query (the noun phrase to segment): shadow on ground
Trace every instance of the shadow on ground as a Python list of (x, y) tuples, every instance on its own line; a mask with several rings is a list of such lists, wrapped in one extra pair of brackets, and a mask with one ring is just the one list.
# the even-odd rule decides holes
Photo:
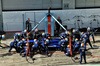
[(89, 64), (100, 64), (100, 61), (95, 62), (97, 61), (94, 61), (86, 63)]
[(0, 57), (9, 56), (13, 55), (13, 53), (4, 53), (6, 54), (1, 54)]
[(95, 43), (100, 43), (100, 40), (96, 40)]

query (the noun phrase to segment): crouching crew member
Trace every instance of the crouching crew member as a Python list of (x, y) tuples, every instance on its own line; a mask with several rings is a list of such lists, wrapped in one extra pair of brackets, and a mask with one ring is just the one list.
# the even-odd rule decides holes
[(80, 39), (80, 33), (78, 29), (76, 30), (77, 29), (73, 29), (72, 34), (72, 38), (73, 42), (77, 37), (78, 39), (79, 41)]
[(68, 44), (68, 39), (66, 37), (65, 39), (61, 39), (58, 43), (59, 47), (60, 46), (62, 52), (64, 48), (67, 48), (63, 46), (65, 45), (66, 47)]
[(46, 55), (48, 56), (48, 51), (49, 39), (46, 39), (45, 37), (45, 39), (41, 41), (41, 44), (45, 51), (46, 51)]
[(12, 48), (15, 48), (17, 53), (17, 44), (19, 41), (19, 39), (17, 39), (15, 40), (14, 41), (10, 43), (10, 47), (9, 52), (11, 52)]
[(9, 52), (11, 52), (12, 48), (15, 48), (17, 53), (17, 44), (20, 40), (20, 35), (22, 34), (18, 33), (15, 33), (14, 36), (14, 41), (10, 43), (10, 47)]
[(67, 45), (66, 51), (68, 52), (64, 54), (66, 54), (66, 56), (70, 56), (70, 50), (71, 52), (70, 47), (70, 45)]
[(70, 31), (65, 31), (65, 32), (60, 34), (60, 38), (63, 39), (68, 38), (70, 33), (68, 32)]
[(22, 40), (17, 43), (17, 51), (19, 52), (24, 49), (25, 43), (25, 39), (23, 38)]
[(34, 55), (35, 50), (39, 49), (40, 52), (39, 45), (39, 40), (35, 39), (34, 40), (32, 48), (31, 59)]
[(20, 35), (21, 39), (25, 38), (27, 35), (27, 30), (25, 29), (24, 31), (20, 32)]
[(76, 37), (75, 42), (73, 47), (73, 51), (78, 51), (81, 45), (81, 41), (80, 43)]
[(14, 41), (16, 41), (16, 39), (20, 40), (21, 38), (20, 37), (21, 33), (15, 33), (14, 36)]
[[(38, 45), (39, 41), (36, 40), (38, 39), (34, 39), (33, 46), (31, 47), (30, 45), (29, 47), (31, 54), (31, 59), (34, 55), (34, 53), (35, 51), (33, 50), (38, 49)], [(23, 50), (21, 50), (20, 55), (24, 56), (23, 57), (30, 52), (28, 50), (27, 44), (25, 45)], [(22, 54), (24, 51), (25, 53), (22, 55)]]
[(51, 35), (50, 37), (50, 34), (46, 33), (42, 33), (42, 37), (48, 39), (50, 39)]
[(35, 29), (33, 34), (33, 38), (36, 39), (40, 39), (42, 35), (41, 34), (38, 29)]

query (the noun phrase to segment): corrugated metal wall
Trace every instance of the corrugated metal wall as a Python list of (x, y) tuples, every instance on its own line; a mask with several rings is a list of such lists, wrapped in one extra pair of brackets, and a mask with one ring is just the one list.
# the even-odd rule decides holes
[(0, 17), (0, 31), (2, 31), (2, 25), (1, 14)]
[(63, 7), (61, 8), (66, 9), (75, 9), (75, 0), (63, 0), (63, 6), (62, 4)]
[[(34, 22), (36, 22), (36, 25), (45, 15), (46, 12), (47, 14), (47, 10), (43, 11), (23, 11), (9, 12), (3, 12), (3, 27), (4, 31), (19, 31), (23, 30), (23, 21), (25, 24), (26, 18), (28, 18), (29, 17), (32, 23), (32, 27), (36, 26), (35, 25)], [(77, 18), (72, 18), (75, 16), (82, 15), (86, 17), (84, 18), (80, 18), (83, 22), (84, 23), (83, 26), (82, 25), (80, 21), (79, 24), (80, 22), (80, 27), (89, 27), (92, 26), (90, 24), (91, 20), (93, 20), (92, 16), (90, 19), (89, 16), (94, 15), (100, 15), (100, 9), (78, 9), (76, 10), (51, 10), (52, 14), (53, 13), (56, 18), (58, 18), (59, 15), (62, 20), (62, 24), (64, 25), (65, 23), (68, 27), (68, 29), (74, 28), (75, 27), (74, 23), (76, 22)], [(46, 21), (43, 21), (43, 24), (42, 22), (38, 28), (40, 30), (44, 30), (45, 28), (45, 23), (44, 22)], [(97, 26), (97, 21), (93, 21), (92, 24), (93, 22), (92, 27), (99, 27), (98, 26), (100, 27), (100, 22), (99, 25)], [(22, 16), (24, 13), (25, 17), (24, 22), (23, 20), (23, 16)], [(99, 20), (100, 17), (99, 17), (95, 18), (98, 19), (99, 23), (100, 21), (100, 18)], [(67, 21), (67, 19), (70, 19), (70, 21)], [(79, 28), (77, 26), (76, 24), (76, 28)]]
[(2, 16), (2, 11), (1, 0), (0, 1), (0, 31), (2, 31), (2, 17), (1, 14)]
[(76, 7), (100, 7), (100, 0), (76, 0)]
[(61, 0), (2, 0), (3, 4), (3, 10), (17, 10), (22, 9), (20, 10), (25, 9), (47, 9), (48, 7), (55, 8), (61, 8), (62, 7), (61, 4), (62, 3)]

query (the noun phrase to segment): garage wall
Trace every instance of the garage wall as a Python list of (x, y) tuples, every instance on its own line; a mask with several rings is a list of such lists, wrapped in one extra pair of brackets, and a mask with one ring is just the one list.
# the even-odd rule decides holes
[(63, 0), (63, 9), (75, 9), (75, 0)]
[(19, 31), (23, 30), (23, 18), (22, 13), (13, 12), (9, 12), (4, 14), (3, 12), (3, 27), (4, 31)]
[[(48, 12), (46, 11), (26, 11), (28, 12), (24, 11), (17, 11), (15, 12), (3, 12), (3, 27), (4, 31), (19, 31), (23, 30), (23, 22), (25, 23), (26, 19), (29, 17), (31, 21), (32, 25), (32, 27), (34, 27), (36, 22), (36, 24), (46, 15), (44, 14)], [(60, 16), (62, 20), (62, 24), (65, 25), (65, 23), (68, 27), (68, 29), (75, 28), (74, 22), (75, 23), (77, 19), (78, 18), (73, 18), (74, 16), (81, 15), (85, 16), (85, 18), (80, 18), (80, 20), (82, 20), (84, 23), (82, 27), (82, 25), (80, 21), (80, 25), (81, 29), (83, 27), (87, 27), (90, 26), (91, 19), (92, 20), (93, 20), (93, 17), (89, 18), (87, 18), (91, 15), (100, 15), (100, 9), (94, 9), (96, 10), (92, 9), (83, 9), (85, 10), (81, 9), (76, 9), (78, 10), (54, 10), (50, 11), (55, 14), (54, 15), (57, 19), (59, 15)], [(45, 23), (44, 22), (46, 21), (43, 21), (43, 24), (42, 22), (38, 28), (40, 30), (44, 30), (45, 28)], [(92, 21), (93, 22), (93, 25), (91, 26), (96, 27), (100, 27), (100, 24), (99, 25), (99, 26), (97, 26), (97, 22), (96, 21), (94, 22)], [(100, 22), (100, 17), (97, 17), (98, 21)], [(23, 19), (23, 15), (22, 17), (23, 13), (25, 18), (24, 17), (24, 21)], [(70, 21), (67, 21), (67, 19), (70, 19)], [(78, 28), (77, 26), (76, 28)]]
[(0, 1), (0, 16), (2, 12), (1, 0)]
[(2, 31), (2, 16), (0, 14), (0, 31)]
[(0, 31), (2, 31), (2, 9), (1, 0), (0, 1)]
[(95, 0), (95, 4), (94, 5), (98, 7), (100, 7), (100, 0)]
[(100, 7), (100, 0), (76, 0), (76, 7)]
[(3, 2), (3, 10), (17, 10), (30, 9), (47, 9), (48, 7), (55, 8), (61, 8), (61, 0), (2, 0)]
[(48, 7), (55, 8), (70, 9), (72, 9), (84, 7), (100, 7), (100, 0), (2, 0), (3, 8), (3, 10), (20, 10), (35, 9), (47, 9)]

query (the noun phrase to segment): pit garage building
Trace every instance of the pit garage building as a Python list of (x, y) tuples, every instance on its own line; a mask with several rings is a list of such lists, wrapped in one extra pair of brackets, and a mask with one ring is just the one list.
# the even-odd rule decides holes
[[(85, 24), (81, 27), (85, 27), (89, 26), (89, 22), (94, 18), (88, 18), (89, 16), (94, 15), (100, 15), (100, 0), (0, 0), (0, 31), (7, 31), (5, 32), (14, 31), (20, 31), (24, 29), (25, 28), (24, 25), (27, 18), (30, 18), (31, 19), (32, 27), (34, 27), (37, 23), (38, 22), (40, 21), (43, 16), (45, 16), (45, 13), (47, 13), (47, 8), (50, 7), (52, 8), (51, 12), (55, 14), (53, 15), (57, 18), (59, 16), (60, 16), (63, 22), (62, 24), (66, 24), (68, 25), (68, 29), (73, 28), (74, 28), (74, 23), (77, 18), (75, 19), (72, 17), (79, 15), (81, 15), (85, 17), (86, 18), (81, 18), (81, 19), (84, 23)], [(38, 27), (39, 29), (40, 30), (44, 30), (44, 25), (43, 23)], [(93, 27), (97, 27), (97, 24), (95, 23), (94, 22)], [(97, 17), (98, 21), (100, 21), (100, 17)], [(68, 21), (66, 19), (71, 19)], [(65, 20), (66, 20), (67, 21), (63, 21)]]

